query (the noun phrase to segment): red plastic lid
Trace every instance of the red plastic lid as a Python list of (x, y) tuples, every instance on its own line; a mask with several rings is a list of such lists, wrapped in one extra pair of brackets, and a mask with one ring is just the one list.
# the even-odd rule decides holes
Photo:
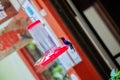
[(53, 52), (48, 54), (48, 55), (42, 57), (42, 59), (40, 59), (40, 61), (35, 64), (36, 67), (36, 65), (44, 67), (50, 63), (61, 55), (66, 51), (67, 51), (68, 47), (67, 45), (59, 47), (58, 48), (53, 51)]
[(41, 59), (40, 64), (43, 66), (45, 66), (54, 60), (59, 56), (65, 52), (68, 48), (68, 46), (60, 46), (62, 47), (58, 47), (55, 51), (54, 49), (53, 53), (49, 53), (49, 55), (45, 56)]
[(34, 28), (36, 24), (41, 23), (40, 20), (36, 20), (36, 21), (30, 24), (27, 28), (29, 30), (33, 28), (33, 26)]

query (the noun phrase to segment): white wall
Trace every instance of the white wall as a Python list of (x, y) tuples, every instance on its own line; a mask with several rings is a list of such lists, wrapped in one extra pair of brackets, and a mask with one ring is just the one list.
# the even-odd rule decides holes
[(0, 80), (35, 80), (35, 79), (24, 63), (17, 53), (18, 52), (15, 52), (13, 53), (1, 61), (0, 62)]

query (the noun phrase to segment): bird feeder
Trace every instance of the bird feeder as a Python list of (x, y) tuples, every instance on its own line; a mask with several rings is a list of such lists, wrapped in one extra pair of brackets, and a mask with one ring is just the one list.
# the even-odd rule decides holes
[(44, 56), (40, 59), (41, 60), (34, 65), (38, 65), (45, 66), (50, 63), (54, 60), (59, 56), (65, 52), (68, 48), (69, 47), (65, 45), (63, 46), (58, 46), (60, 47), (56, 46), (56, 45), (51, 37), (45, 28), (45, 26), (39, 21), (41, 20), (39, 20), (35, 21), (35, 22), (31, 24), (27, 27), (33, 38), (35, 40), (38, 47), (43, 53)]

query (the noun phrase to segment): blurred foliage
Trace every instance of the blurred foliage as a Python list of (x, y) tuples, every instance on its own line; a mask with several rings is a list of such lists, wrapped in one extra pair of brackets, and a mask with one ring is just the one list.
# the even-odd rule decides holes
[(110, 79), (108, 80), (120, 80), (120, 71), (118, 70), (113, 69), (110, 74)]

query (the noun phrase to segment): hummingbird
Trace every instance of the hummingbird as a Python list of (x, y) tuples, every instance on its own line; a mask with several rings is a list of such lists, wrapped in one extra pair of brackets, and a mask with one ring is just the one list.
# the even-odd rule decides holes
[(58, 38), (62, 40), (64, 44), (70, 46), (70, 49), (74, 50), (75, 52), (75, 50), (71, 42), (67, 40), (63, 37), (60, 37), (62, 38)]

